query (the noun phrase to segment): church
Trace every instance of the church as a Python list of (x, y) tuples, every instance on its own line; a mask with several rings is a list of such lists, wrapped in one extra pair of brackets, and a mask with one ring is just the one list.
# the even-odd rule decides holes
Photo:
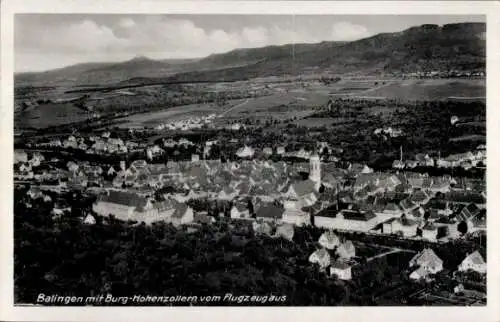
[(304, 225), (310, 225), (310, 214), (301, 210), (305, 207), (311, 206), (317, 202), (319, 197), (319, 192), (321, 185), (321, 163), (319, 154), (315, 153), (309, 157), (309, 165), (310, 169), (309, 176), (307, 180), (295, 182), (289, 185), (283, 196), (283, 203), (285, 211), (283, 214), (283, 222), (294, 224), (299, 226)]

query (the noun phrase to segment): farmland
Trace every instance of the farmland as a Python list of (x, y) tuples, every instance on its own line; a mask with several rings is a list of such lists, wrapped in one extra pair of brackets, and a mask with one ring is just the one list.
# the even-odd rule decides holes
[(23, 127), (29, 127), (39, 129), (51, 126), (58, 126), (64, 124), (83, 121), (91, 117), (90, 113), (77, 107), (70, 103), (57, 104), (55, 103), (51, 103), (47, 104), (43, 104), (22, 112), (17, 113), (14, 118), (15, 120), (16, 126)]
[[(173, 121), (215, 113), (220, 113), (248, 99), (247, 103), (226, 113), (221, 121), (225, 124), (250, 119), (256, 120), (266, 118), (275, 120), (298, 119), (297, 124), (306, 126), (331, 125), (330, 120), (317, 120), (319, 124), (311, 124), (312, 120), (300, 121), (314, 113), (316, 109), (326, 106), (329, 98), (345, 98), (361, 100), (380, 99), (380, 104), (368, 111), (372, 116), (379, 115), (384, 119), (392, 116), (395, 110), (383, 102), (394, 99), (404, 101), (453, 99), (469, 101), (473, 98), (485, 96), (485, 81), (478, 79), (429, 79), (425, 80), (409, 79), (384, 79), (368, 78), (362, 79), (346, 78), (332, 84), (325, 84), (315, 80), (304, 80), (291, 83), (283, 80), (265, 80), (215, 84), (173, 84), (142, 86), (105, 92), (84, 92), (77, 94), (66, 94), (68, 88), (30, 89), (18, 89), (16, 96), (16, 105), (29, 100), (47, 99), (54, 102), (63, 99), (80, 99), (103, 115), (118, 112), (130, 112), (135, 114), (123, 120), (121, 127), (144, 125), (154, 125), (160, 122)], [(41, 128), (82, 121), (88, 116), (86, 112), (77, 108), (70, 103), (37, 104), (29, 113), (22, 113), (16, 117), (16, 126)]]
[(219, 106), (213, 103), (184, 105), (154, 112), (132, 115), (119, 120), (122, 124), (118, 125), (123, 128), (139, 126), (153, 126), (162, 123), (184, 120), (194, 117), (207, 116), (214, 113), (218, 114), (233, 106), (245, 101), (243, 100), (232, 100), (225, 106)]

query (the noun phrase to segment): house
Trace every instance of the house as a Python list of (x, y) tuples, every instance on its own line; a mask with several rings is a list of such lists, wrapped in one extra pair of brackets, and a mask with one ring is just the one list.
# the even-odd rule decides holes
[(409, 267), (419, 266), (419, 267), (424, 269), (428, 273), (435, 274), (443, 269), (443, 261), (435, 254), (433, 250), (429, 248), (425, 248), (421, 252), (417, 254), (411, 259), (409, 263)]
[(83, 221), (84, 224), (89, 225), (94, 225), (96, 222), (95, 218), (91, 214), (87, 214), (87, 217), (86, 215)]
[(265, 222), (259, 221), (260, 222), (255, 221), (252, 223), (252, 227), (255, 233), (255, 234), (266, 235), (271, 235), (272, 231), (272, 229), (271, 225), (267, 222), (263, 221)]
[(315, 251), (310, 255), (308, 259), (310, 263), (317, 264), (323, 269), (329, 266), (331, 262), (331, 257), (329, 253), (326, 249), (322, 248)]
[(174, 212), (171, 216), (171, 223), (176, 227), (177, 227), (184, 224), (192, 223), (194, 220), (194, 216), (193, 209), (184, 203), (176, 203)]
[(209, 225), (212, 224), (216, 222), (216, 220), (213, 216), (209, 216), (207, 212), (199, 212), (194, 214), (193, 221), (195, 223), (201, 224), (205, 224)]
[(350, 210), (346, 209), (339, 212), (336, 217), (337, 222), (336, 223), (337, 229), (363, 231), (365, 232), (371, 230), (377, 223), (377, 216), (371, 211), (367, 211), (363, 212), (354, 210)]
[(336, 234), (332, 231), (328, 231), (324, 232), (320, 237), (318, 241), (320, 245), (324, 248), (332, 250), (340, 245), (340, 240)]
[[(179, 211), (180, 207), (179, 203), (174, 200), (167, 199), (161, 202), (154, 202), (150, 199), (136, 193), (111, 190), (107, 194), (100, 196), (97, 201), (93, 204), (93, 211), (100, 215), (105, 216), (113, 215), (118, 219), (126, 221), (132, 220), (149, 224), (156, 221), (176, 222), (177, 218), (171, 218), (175, 211)], [(183, 222), (185, 217), (181, 217)], [(189, 218), (189, 213), (186, 218)]]
[(351, 280), (352, 278), (351, 265), (350, 265), (344, 261), (332, 261), (330, 265), (330, 274), (331, 276), (336, 275), (339, 279), (344, 280)]
[(383, 223), (382, 230), (384, 234), (400, 234), (404, 237), (412, 237), (416, 235), (419, 224), (415, 221), (411, 219), (406, 218), (406, 216), (402, 216), (401, 218), (393, 218)]
[(40, 189), (40, 188), (33, 186), (31, 186), (29, 190), (28, 189), (27, 194), (30, 198), (34, 200), (39, 198), (43, 198), (44, 196), (43, 192)]
[(405, 163), (403, 161), (399, 160), (394, 160), (392, 166), (393, 168), (398, 169), (404, 169), (405, 167)]
[(152, 204), (145, 198), (133, 193), (112, 190), (106, 195), (101, 195), (93, 206), (93, 211), (98, 214), (104, 216), (114, 215), (117, 218), (121, 220), (134, 220), (134, 212), (139, 212), (145, 209), (152, 208)]
[(407, 198), (400, 201), (399, 205), (403, 211), (404, 213), (408, 213), (412, 211), (414, 209), (418, 207), (419, 206), (412, 202), (411, 198)]
[(442, 159), (438, 159), (436, 162), (437, 167), (448, 168), (452, 167), (453, 164), (450, 161)]
[(69, 161), (66, 165), (66, 166), (70, 172), (75, 172), (79, 170), (79, 165), (76, 163), (72, 161)]
[(27, 163), (28, 161), (28, 156), (26, 152), (22, 150), (15, 150), (14, 153), (14, 163)]
[(238, 195), (238, 191), (237, 191), (234, 189), (227, 186), (219, 192), (218, 197), (219, 200), (225, 200), (229, 201), (233, 199)]
[(377, 217), (379, 217), (381, 221), (385, 221), (392, 218), (396, 218), (401, 217), (402, 213), (403, 214), (402, 210), (397, 204), (393, 202), (389, 202), (385, 204), (383, 201), (380, 203), (379, 199), (376, 199), (374, 203), (373, 202), (374, 207), (378, 207), (379, 204), (380, 206), (380, 210), (379, 208), (375, 208)]
[(253, 148), (250, 147), (245, 145), (245, 146), (237, 150), (236, 155), (241, 158), (251, 158), (253, 157), (255, 152)]
[(305, 181), (300, 181), (290, 184), (283, 196), (287, 199), (285, 207), (291, 209), (291, 208), (300, 209), (303, 207), (312, 205), (317, 201), (317, 197), (316, 182), (309, 180), (303, 180)]
[(41, 153), (35, 152), (32, 156), (32, 157), (29, 161), (32, 167), (36, 167), (40, 166), (41, 162), (45, 160), (45, 158)]
[(417, 269), (412, 272), (409, 276), (410, 279), (417, 281), (427, 277), (428, 273), (428, 271), (422, 267), (418, 267)]
[(353, 243), (349, 240), (343, 243), (337, 248), (336, 253), (341, 259), (348, 260), (356, 256), (355, 248)]
[(240, 203), (235, 203), (231, 209), (230, 214), (231, 218), (234, 219), (251, 219), (250, 213), (248, 208), (246, 204), (239, 202)]
[(437, 239), (438, 227), (433, 224), (434, 223), (428, 222), (422, 227), (422, 238), (427, 240), (430, 241), (435, 242)]
[(409, 218), (417, 221), (421, 221), (424, 219), (425, 211), (422, 207), (417, 207), (407, 214), (405, 215)]
[(465, 271), (472, 270), (482, 274), (485, 274), (487, 270), (487, 265), (484, 259), (479, 252), (480, 251), (475, 251), (467, 256), (462, 262), (459, 266), (458, 269), (460, 271)]
[(470, 220), (481, 212), (481, 210), (476, 204), (472, 203), (470, 203), (460, 211), (461, 212), (456, 215), (457, 220), (466, 222)]
[(114, 166), (110, 166), (110, 167), (107, 172), (108, 177), (109, 176), (113, 176), (112, 175), (116, 174), (116, 170), (112, 167)]
[(281, 222), (284, 211), (284, 209), (273, 204), (269, 203), (268, 203), (259, 207), (257, 211), (256, 212), (256, 217), (258, 220), (269, 221), (276, 221)]
[(298, 226), (310, 225), (311, 224), (310, 215), (309, 213), (302, 210), (299, 210), (285, 207), (283, 212), (282, 219), (283, 223), (287, 223), (292, 224)]
[(283, 237), (283, 238), (288, 240), (291, 241), (293, 240), (294, 232), (294, 226), (290, 224), (285, 223), (277, 227), (275, 235), (278, 237)]
[(272, 148), (268, 147), (265, 147), (262, 151), (262, 153), (266, 156), (270, 156), (274, 153), (273, 152)]
[(285, 154), (285, 148), (280, 146), (281, 147), (277, 147), (276, 153), (277, 155), (281, 155)]
[(470, 233), (479, 232), (483, 231), (486, 232), (486, 210), (482, 208), (481, 212), (467, 222), (468, 228), (468, 232)]
[[(430, 196), (423, 190), (419, 189), (415, 189), (414, 191), (409, 198), (412, 204), (417, 205), (417, 206), (425, 204), (430, 200)], [(424, 181), (425, 181), (424, 179), (423, 183), (424, 185)]]

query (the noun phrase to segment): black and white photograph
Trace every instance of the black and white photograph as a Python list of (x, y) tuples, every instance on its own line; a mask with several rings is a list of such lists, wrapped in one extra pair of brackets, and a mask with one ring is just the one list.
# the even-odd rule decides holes
[(486, 14), (296, 14), (154, 13), (17, 13), (13, 15), (12, 161), (11, 168), (12, 232), (12, 299), (14, 307), (311, 307), (420, 306), (485, 307), (489, 304), (487, 257), (487, 189), (487, 162), (487, 112), (486, 69), (489, 22)]

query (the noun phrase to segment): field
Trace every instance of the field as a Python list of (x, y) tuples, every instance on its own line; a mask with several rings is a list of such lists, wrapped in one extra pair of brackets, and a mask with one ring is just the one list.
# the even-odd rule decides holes
[(449, 79), (430, 79), (420, 80), (416, 79), (398, 80), (385, 80), (344, 80), (329, 87), (331, 96), (359, 98), (360, 99), (385, 99), (418, 100), (438, 100), (445, 99), (466, 100), (486, 97), (485, 88), (485, 81), (480, 79), (465, 80)]
[(351, 122), (355, 119), (351, 118), (341, 118), (343, 117), (335, 118), (330, 118), (310, 117), (312, 118), (301, 119), (296, 121), (295, 123), (299, 126), (303, 126), (311, 128), (318, 127), (337, 125), (344, 124), (350, 122)]
[(445, 80), (437, 79), (435, 80), (406, 80), (399, 83), (394, 83), (379, 87), (369, 92), (369, 96), (391, 98), (405, 100), (436, 100), (447, 99), (450, 97), (485, 97), (485, 86), (484, 81), (478, 80)]
[[(328, 85), (315, 81), (299, 81), (292, 83), (266, 83), (258, 84), (253, 81), (206, 85), (200, 84), (191, 86), (187, 84), (183, 85), (187, 92), (181, 93), (179, 88), (164, 85), (136, 87), (129, 89), (122, 89), (105, 93), (89, 93), (88, 103), (102, 113), (118, 108), (127, 110), (138, 109), (145, 111), (155, 106), (169, 106), (169, 102), (176, 100), (183, 104), (181, 100), (188, 99), (184, 104), (188, 104), (155, 112), (138, 114), (122, 119), (120, 127), (131, 127), (157, 124), (227, 111), (217, 122), (225, 124), (250, 119), (263, 121), (270, 119), (282, 120), (295, 118), (299, 120), (314, 113), (317, 108), (325, 107), (330, 97), (361, 99), (438, 100), (444, 99), (465, 100), (485, 96), (485, 80), (477, 79), (466, 80), (462, 79), (429, 79), (423, 80), (409, 79), (405, 80), (385, 79), (344, 79), (336, 83)], [(16, 115), (16, 126), (41, 128), (86, 120), (89, 116), (87, 112), (80, 110), (69, 103), (36, 105), (31, 111)], [(209, 103), (195, 104), (190, 103), (199, 102), (215, 88), (243, 90), (266, 86), (267, 95), (241, 99), (227, 98), (228, 103), (223, 106)], [(63, 91), (69, 89), (60, 87), (42, 90), (16, 89), (16, 105), (25, 100), (48, 99), (61, 100), (79, 97), (85, 93), (68, 94)], [(381, 104), (371, 109), (370, 114), (375, 115), (381, 114), (383, 119), (391, 116), (394, 110)], [(316, 126), (331, 125), (333, 121), (327, 120), (306, 120), (296, 123), (307, 126)]]
[(321, 94), (306, 92), (303, 93), (291, 92), (286, 93), (279, 93), (267, 96), (249, 99), (247, 103), (240, 106), (224, 114), (224, 121), (237, 121), (247, 119), (259, 119), (264, 121), (267, 119), (276, 119), (281, 120), (296, 117), (299, 119), (307, 116), (313, 113), (317, 107), (324, 106), (329, 98)]
[(51, 126), (56, 126), (74, 122), (79, 122), (88, 119), (92, 114), (79, 108), (70, 103), (59, 104), (51, 103), (49, 104), (43, 104), (19, 113), (14, 116), (16, 126), (21, 128), (28, 127), (39, 129)]
[[(137, 114), (120, 119), (118, 120), (122, 123), (118, 127), (124, 128), (142, 126), (152, 126), (163, 123), (172, 122), (189, 119), (194, 117), (207, 116), (214, 113), (220, 113), (229, 107), (226, 107), (220, 107), (215, 104), (209, 103), (207, 104), (194, 104), (175, 107), (155, 112)], [(235, 105), (244, 100), (230, 101), (229, 106)]]

